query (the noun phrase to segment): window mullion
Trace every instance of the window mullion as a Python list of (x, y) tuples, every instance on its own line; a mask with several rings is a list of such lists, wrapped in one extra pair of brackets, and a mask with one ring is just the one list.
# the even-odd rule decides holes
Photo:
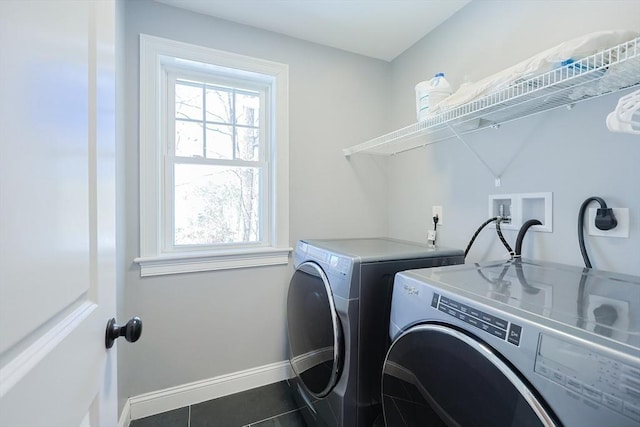
[(186, 157), (174, 156), (172, 160), (173, 164), (181, 164), (204, 165), (214, 166), (237, 167), (242, 167), (263, 168), (267, 167), (267, 162), (262, 160), (254, 161), (223, 159), (214, 159), (198, 157)]
[(207, 109), (206, 92), (206, 85), (202, 83), (202, 98), (203, 102), (202, 107), (202, 118), (203, 146), (203, 150), (202, 155), (205, 159), (207, 156), (207, 123), (206, 118), (207, 112), (206, 114)]
[(260, 156), (259, 160), (265, 163), (265, 167), (261, 171), (262, 176), (260, 181), (262, 186), (260, 190), (260, 229), (262, 233), (261, 238), (271, 242), (276, 231), (272, 216), (273, 208), (271, 200), (273, 200), (271, 192), (273, 182), (275, 182), (271, 167), (272, 162), (267, 161), (271, 158), (271, 144), (266, 142), (273, 140), (270, 134), (271, 130), (271, 121), (266, 118), (271, 114), (270, 107), (266, 101), (271, 98), (267, 95), (269, 89), (260, 92), (259, 113), (259, 148)]
[(233, 156), (234, 160), (238, 158), (237, 147), (237, 131), (236, 124), (237, 126), (236, 119), (237, 115), (236, 108), (236, 90), (234, 87), (232, 94), (232, 110), (231, 114), (232, 132), (232, 138)]
[(162, 165), (161, 166), (164, 178), (163, 194), (161, 202), (162, 218), (161, 222), (163, 231), (162, 233), (163, 251), (174, 246), (175, 226), (175, 193), (174, 189), (175, 185), (175, 168), (174, 164), (176, 144), (175, 137), (176, 139), (176, 92), (177, 76), (173, 73), (167, 73), (165, 104), (166, 117), (163, 119), (164, 123), (165, 134), (162, 140), (164, 141)]

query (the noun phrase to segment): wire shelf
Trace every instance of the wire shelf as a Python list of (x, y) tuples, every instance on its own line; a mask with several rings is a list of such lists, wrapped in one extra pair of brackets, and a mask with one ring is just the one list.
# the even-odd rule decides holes
[(575, 103), (640, 85), (640, 37), (639, 37), (548, 72), (514, 84), (508, 87), (397, 130), (343, 150), (345, 156), (361, 153), (381, 155), (392, 155), (461, 135), (491, 127), (497, 127), (503, 123), (564, 106), (572, 107)]

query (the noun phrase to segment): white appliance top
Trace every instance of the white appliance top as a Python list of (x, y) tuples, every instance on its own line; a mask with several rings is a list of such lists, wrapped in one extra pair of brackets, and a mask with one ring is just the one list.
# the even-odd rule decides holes
[(434, 248), (417, 243), (387, 238), (356, 238), (354, 239), (306, 239), (299, 241), (303, 244), (306, 244), (338, 254), (358, 259), (362, 262), (375, 262), (393, 260), (455, 256), (464, 256), (463, 250), (446, 248), (438, 246)]
[(399, 274), (483, 303), (492, 307), (531, 319), (568, 333), (577, 329), (616, 341), (640, 351), (640, 277), (534, 260), (517, 259), (512, 261), (504, 261), (405, 271)]

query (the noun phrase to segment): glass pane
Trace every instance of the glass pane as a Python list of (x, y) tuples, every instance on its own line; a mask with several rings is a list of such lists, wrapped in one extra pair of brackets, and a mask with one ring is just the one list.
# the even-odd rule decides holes
[(333, 319), (330, 301), (331, 296), (327, 292), (324, 280), (319, 273), (319, 268), (310, 263), (306, 263), (295, 271), (289, 286), (287, 301), (287, 328), (290, 352), (289, 357), (294, 371), (311, 393), (317, 396), (325, 395), (333, 385), (336, 378), (334, 373), (339, 370), (339, 362), (342, 358), (335, 359), (335, 349), (334, 344), (339, 333)]
[(233, 126), (215, 125), (208, 124), (206, 132), (206, 157), (213, 159), (233, 159)]
[(514, 384), (487, 357), (483, 352), (448, 334), (433, 330), (422, 329), (418, 326), (395, 342), (388, 354), (383, 373), (383, 402), (386, 425), (398, 425), (399, 420), (404, 420), (402, 425), (410, 427), (459, 425), (468, 426), (543, 426), (542, 422)]
[(250, 94), (238, 93), (236, 96), (236, 104), (235, 108), (236, 112), (236, 124), (259, 127), (260, 99), (258, 94)]
[(203, 131), (201, 123), (188, 122), (176, 120), (175, 125), (175, 155), (184, 157), (203, 156)]
[(229, 123), (233, 123), (232, 118), (233, 92), (221, 89), (215, 90), (207, 87), (206, 94), (206, 121)]
[(203, 245), (258, 242), (260, 238), (259, 222), (260, 202), (259, 194), (260, 182), (260, 172), (259, 168), (233, 167), (226, 167), (206, 165), (184, 165), (176, 164), (175, 169), (175, 245)]
[(176, 82), (175, 93), (176, 100), (175, 102), (176, 118), (199, 120), (201, 121), (203, 118), (202, 110), (203, 106), (203, 86), (197, 87)]
[(259, 161), (259, 130), (252, 128), (242, 128), (238, 127), (236, 130), (237, 134), (236, 133), (237, 142), (236, 155), (238, 159), (250, 161)]

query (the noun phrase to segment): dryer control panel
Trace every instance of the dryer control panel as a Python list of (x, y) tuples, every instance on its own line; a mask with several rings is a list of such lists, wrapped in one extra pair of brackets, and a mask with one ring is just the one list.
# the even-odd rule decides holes
[(296, 249), (297, 253), (304, 254), (305, 259), (313, 260), (318, 262), (324, 266), (328, 266), (333, 270), (343, 275), (347, 275), (349, 272), (352, 264), (348, 258), (335, 255), (328, 251), (320, 249), (303, 242), (299, 242)]
[(640, 422), (640, 366), (636, 364), (625, 363), (596, 351), (550, 335), (540, 334), (540, 338), (535, 363), (535, 372), (560, 385), (586, 398), (582, 401), (588, 405), (603, 405), (636, 421)]

